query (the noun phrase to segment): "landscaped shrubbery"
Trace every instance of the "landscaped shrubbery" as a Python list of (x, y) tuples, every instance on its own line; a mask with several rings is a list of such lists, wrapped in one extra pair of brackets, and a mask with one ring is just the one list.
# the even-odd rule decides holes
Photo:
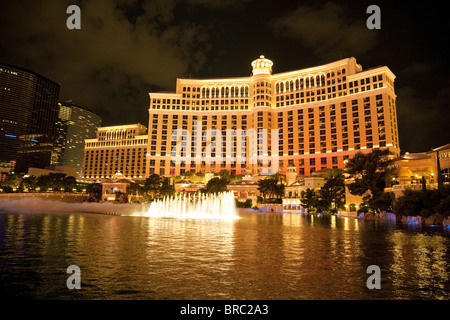
[(236, 207), (239, 208), (252, 208), (252, 200), (250, 199), (248, 199), (244, 202), (238, 201), (236, 198)]
[(445, 186), (440, 189), (434, 190), (405, 190), (403, 195), (396, 200), (394, 204), (394, 213), (398, 216), (415, 216), (428, 217), (436, 213), (438, 213), (445, 217), (450, 216), (450, 186)]

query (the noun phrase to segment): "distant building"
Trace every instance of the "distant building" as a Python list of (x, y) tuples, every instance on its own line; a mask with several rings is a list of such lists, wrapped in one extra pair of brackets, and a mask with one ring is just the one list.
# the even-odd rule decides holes
[(67, 166), (76, 168), (77, 178), (81, 178), (84, 156), (85, 139), (92, 139), (96, 137), (97, 128), (101, 126), (101, 118), (92, 112), (79, 106), (75, 105), (69, 102), (58, 102), (59, 113), (56, 125), (56, 135), (52, 157), (52, 165)]
[(0, 62), (0, 163), (15, 163), (15, 172), (26, 172), (29, 167), (43, 168), (50, 165), (55, 131), (55, 125), (58, 114), (58, 101), (60, 88), (59, 84), (32, 71)]
[[(94, 139), (86, 139), (85, 143), (83, 169), (83, 173), (82, 177), (87, 180), (96, 181), (101, 181), (105, 179), (110, 179), (118, 175), (126, 179), (145, 179), (146, 167), (146, 158), (148, 142), (147, 128), (139, 123), (137, 124), (103, 127), (97, 128), (97, 137)], [(149, 174), (155, 173), (150, 170)]]

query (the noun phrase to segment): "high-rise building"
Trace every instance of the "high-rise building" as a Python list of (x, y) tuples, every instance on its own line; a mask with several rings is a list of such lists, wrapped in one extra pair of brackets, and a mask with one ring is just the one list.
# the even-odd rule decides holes
[(32, 71), (2, 63), (0, 67), (0, 162), (11, 162), (16, 163), (16, 171), (23, 172), (29, 167), (43, 168), (50, 165), (55, 131), (55, 125), (58, 112), (58, 103), (60, 85)]
[(84, 155), (85, 139), (91, 139), (96, 138), (97, 128), (101, 126), (101, 118), (92, 112), (69, 102), (58, 102), (59, 113), (56, 125), (56, 135), (52, 157), (52, 165), (74, 167), (77, 171), (77, 176), (81, 178)]
[(87, 180), (97, 180), (113, 178), (115, 176), (121, 176), (134, 179), (144, 179), (146, 172), (146, 155), (148, 144), (147, 128), (139, 123), (138, 124), (102, 127), (97, 129), (97, 135), (95, 139), (85, 139), (83, 178)]
[(396, 157), (400, 154), (397, 122), (396, 99), (394, 88), (395, 75), (385, 66), (364, 70), (353, 57), (301, 70), (272, 74), (273, 62), (262, 56), (252, 62), (253, 71), (250, 77), (215, 79), (177, 79), (176, 93), (149, 93), (150, 99), (148, 136), (147, 175), (152, 172), (166, 176), (183, 174), (187, 171), (218, 171), (226, 169), (235, 174), (244, 173), (247, 168), (254, 173), (274, 173), (279, 170), (285, 172), (289, 165), (294, 165), (299, 175), (308, 176), (312, 173), (327, 168), (343, 168), (345, 161), (359, 151), (368, 152), (374, 148), (389, 148)]

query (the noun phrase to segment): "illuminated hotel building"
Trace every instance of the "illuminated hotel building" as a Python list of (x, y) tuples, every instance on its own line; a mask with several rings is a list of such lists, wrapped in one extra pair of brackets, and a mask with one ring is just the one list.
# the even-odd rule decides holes
[[(345, 160), (352, 157), (357, 151), (368, 152), (373, 148), (388, 147), (396, 156), (400, 155), (394, 85), (395, 75), (385, 66), (364, 70), (353, 57), (323, 65), (295, 71), (272, 74), (273, 62), (262, 56), (251, 63), (253, 70), (251, 77), (215, 79), (177, 79), (176, 93), (150, 93), (147, 165), (146, 175), (155, 173), (166, 176), (181, 175), (188, 171), (197, 172), (201, 170), (205, 172), (227, 169), (233, 174), (244, 173), (246, 168), (257, 174), (273, 163), (251, 160), (252, 155), (273, 157), (271, 161), (278, 161), (279, 169), (286, 173), (287, 165), (294, 165), (299, 175), (309, 176), (313, 172), (326, 168), (343, 168)], [(245, 132), (267, 132), (266, 136), (258, 136), (254, 139), (238, 133), (239, 129)], [(221, 136), (222, 148), (217, 148)], [(176, 163), (176, 159), (190, 160)], [(174, 150), (175, 145), (182, 148)], [(172, 139), (174, 133), (179, 134)], [(265, 148), (259, 148), (265, 143)]]
[(146, 127), (138, 123), (138, 124), (103, 127), (97, 128), (97, 137), (94, 139), (85, 139), (83, 177), (85, 180), (97, 180), (114, 178), (116, 176), (121, 176), (129, 178), (144, 179), (146, 171), (146, 155), (148, 144), (148, 137), (146, 133)]

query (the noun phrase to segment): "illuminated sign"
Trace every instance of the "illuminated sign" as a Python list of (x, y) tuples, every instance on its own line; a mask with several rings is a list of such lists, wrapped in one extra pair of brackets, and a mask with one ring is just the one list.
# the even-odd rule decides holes
[(441, 159), (443, 159), (450, 158), (450, 151), (446, 151), (448, 152), (439, 153), (440, 160)]

